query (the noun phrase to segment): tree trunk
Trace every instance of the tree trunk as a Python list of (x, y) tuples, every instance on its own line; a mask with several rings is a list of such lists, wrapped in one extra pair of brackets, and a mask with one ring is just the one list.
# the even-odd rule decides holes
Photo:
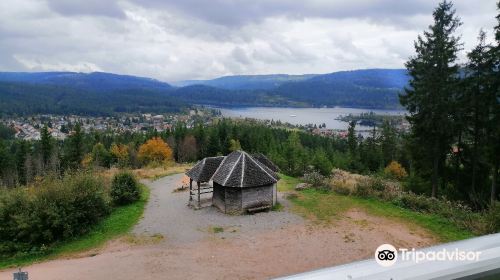
[(440, 157), (436, 150), (433, 156), (433, 163), (432, 182), (432, 197), (436, 197), (438, 185), (438, 175), (439, 159)]
[(478, 116), (477, 109), (476, 107), (475, 111), (473, 139), (473, 143), (472, 164), (472, 178), (471, 187), (472, 193), (476, 193), (477, 170), (478, 146), (479, 133), (478, 132), (479, 128), (478, 127)]
[(497, 185), (496, 187), (497, 181), (498, 167), (498, 163), (492, 167), (492, 176), (491, 193), (491, 204), (495, 203), (496, 199), (496, 191)]
[(461, 157), (462, 137), (462, 129), (460, 129), (458, 135), (457, 152), (455, 155), (455, 182), (454, 184), (456, 189), (458, 187), (460, 180), (460, 167)]

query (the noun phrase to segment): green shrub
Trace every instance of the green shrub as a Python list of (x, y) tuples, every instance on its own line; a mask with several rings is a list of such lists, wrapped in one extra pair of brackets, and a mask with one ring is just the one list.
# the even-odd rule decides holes
[(373, 190), (371, 185), (370, 180), (361, 180), (355, 185), (354, 195), (361, 197), (372, 197), (373, 195)]
[(407, 177), (408, 176), (406, 171), (402, 165), (396, 161), (391, 161), (384, 170), (385, 175), (390, 178), (394, 179), (401, 180)]
[(370, 182), (372, 190), (379, 192), (384, 192), (386, 188), (386, 186), (383, 180), (384, 179), (382, 179), (378, 177), (373, 177)]
[(438, 201), (436, 199), (429, 197), (412, 193), (403, 193), (394, 203), (400, 207), (420, 212), (431, 212)]
[(490, 207), (486, 213), (485, 215), (485, 219), (487, 226), (487, 232), (489, 233), (493, 233), (500, 232), (500, 202), (497, 202), (490, 206)]
[(351, 189), (344, 183), (340, 181), (334, 181), (334, 182), (330, 184), (331, 189), (335, 192), (342, 195), (350, 195), (351, 193)]
[(405, 191), (409, 191), (418, 194), (430, 194), (429, 189), (430, 183), (427, 181), (418, 176), (412, 175), (408, 177), (407, 177), (403, 185)]
[(4, 255), (16, 252), (23, 252), (40, 250), (55, 242), (78, 236), (86, 232), (104, 216), (109, 213), (109, 203), (104, 191), (104, 185), (102, 180), (86, 174), (80, 175), (68, 175), (62, 179), (46, 179), (38, 185), (27, 188), (20, 188), (8, 191), (3, 191), (0, 197), (0, 245), (0, 254)]
[(311, 170), (313, 171), (306, 172), (303, 177), (303, 180), (307, 183), (314, 187), (317, 187), (323, 184), (324, 182), (325, 177), (317, 171), (315, 170)]
[(114, 176), (112, 183), (110, 194), (112, 201), (117, 205), (125, 205), (139, 200), (140, 196), (140, 188), (138, 183), (135, 177), (132, 173), (128, 172), (120, 172)]

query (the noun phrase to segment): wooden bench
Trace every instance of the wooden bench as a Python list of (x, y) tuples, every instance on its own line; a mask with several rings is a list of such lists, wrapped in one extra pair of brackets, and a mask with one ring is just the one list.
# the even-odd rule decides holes
[(252, 213), (263, 211), (266, 211), (271, 209), (273, 207), (270, 205), (263, 205), (265, 206), (261, 206), (250, 208), (247, 209), (247, 212)]

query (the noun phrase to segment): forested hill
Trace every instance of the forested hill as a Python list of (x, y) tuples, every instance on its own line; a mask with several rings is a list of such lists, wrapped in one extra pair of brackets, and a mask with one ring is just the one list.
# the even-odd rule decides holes
[(283, 84), (274, 90), (275, 93), (288, 99), (309, 104), (315, 106), (344, 106), (359, 107), (382, 108), (394, 108), (400, 106), (398, 95), (408, 83), (408, 78), (406, 70), (402, 69), (369, 69), (367, 70), (345, 71), (322, 75), (318, 75), (303, 81)]
[[(232, 76), (203, 81), (188, 81), (179, 83), (190, 85), (177, 90), (180, 98), (190, 96), (185, 101), (196, 100), (200, 103), (205, 103), (215, 105), (241, 105), (246, 106), (250, 105), (267, 106), (341, 106), (379, 108), (396, 108), (400, 107), (398, 95), (408, 83), (407, 71), (403, 69), (368, 69), (366, 70), (345, 71), (319, 75), (303, 75), (299, 76), (279, 75)], [(260, 84), (260, 88), (256, 85)]]
[(173, 83), (173, 85), (181, 87), (195, 85), (203, 85), (218, 88), (232, 90), (267, 90), (274, 89), (281, 85), (286, 83), (306, 80), (318, 75), (312, 74), (298, 75), (276, 74), (270, 75), (244, 75), (226, 76), (210, 80), (189, 80)]
[(341, 106), (375, 108), (399, 108), (398, 94), (409, 81), (405, 70), (372, 69), (340, 72), (321, 75), (267, 75), (223, 77), (198, 84), (179, 87), (173, 87), (169, 84), (154, 79), (98, 72), (92, 73), (56, 72), (25, 73), (19, 72), (0, 72), (0, 113), (11, 114), (55, 113), (108, 114), (119, 112), (151, 112), (174, 111), (192, 104), (203, 104), (219, 106), (294, 106), (299, 107), (322, 106)]
[(134, 89), (119, 89), (107, 91), (99, 91), (85, 90), (69, 86), (65, 86), (45, 84), (35, 84), (24, 82), (0, 82), (0, 116), (4, 115), (57, 114), (98, 115), (110, 115), (122, 112), (175, 112), (187, 106), (187, 104), (163, 91), (136, 88)]
[(0, 72), (0, 81), (9, 82), (16, 82), (32, 84), (38, 84), (59, 86), (63, 86), (81, 90), (100, 91), (131, 90), (131, 89), (154, 90), (167, 90), (172, 87), (167, 83), (149, 78), (139, 77), (127, 75), (119, 75), (110, 73), (98, 72), (87, 73), (67, 72), (36, 72), (32, 73), (20, 72)]

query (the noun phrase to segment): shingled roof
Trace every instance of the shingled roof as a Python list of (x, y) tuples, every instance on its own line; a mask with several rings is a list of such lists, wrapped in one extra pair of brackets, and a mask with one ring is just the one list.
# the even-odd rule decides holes
[(258, 154), (253, 154), (252, 157), (268, 167), (270, 169), (275, 172), (277, 172), (279, 171), (279, 167), (274, 164), (270, 159), (263, 154), (261, 153), (256, 153)]
[(235, 151), (226, 156), (214, 174), (212, 180), (220, 185), (228, 187), (239, 187), (241, 188), (246, 187), (261, 186), (275, 183), (280, 179), (276, 173), (244, 151)]
[(218, 157), (209, 157), (205, 158), (197, 163), (193, 168), (186, 172), (186, 175), (195, 181), (200, 182), (208, 182), (211, 178), (223, 160), (225, 156), (220, 156)]

